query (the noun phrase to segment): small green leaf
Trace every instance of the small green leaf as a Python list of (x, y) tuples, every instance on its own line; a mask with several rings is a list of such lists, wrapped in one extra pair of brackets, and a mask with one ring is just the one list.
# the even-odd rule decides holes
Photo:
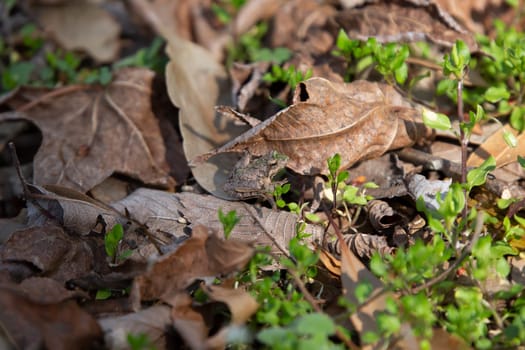
[(233, 229), (237, 224), (240, 220), (240, 219), (237, 215), (235, 210), (230, 211), (226, 214), (223, 213), (221, 208), (219, 208), (218, 213), (219, 220), (223, 226), (224, 235), (226, 239), (229, 238), (230, 235)]
[(306, 219), (313, 223), (320, 223), (322, 220), (317, 214), (309, 212), (308, 212), (304, 214)]
[(508, 100), (510, 96), (510, 94), (506, 87), (500, 86), (502, 87), (497, 87), (491, 86), (493, 87), (488, 88), (485, 93), (484, 96), (489, 102), (494, 103), (499, 101), (500, 100)]
[(111, 297), (112, 295), (111, 290), (109, 289), (100, 289), (98, 290), (97, 290), (95, 298), (97, 300), (105, 300)]
[(517, 159), (518, 163), (520, 164), (522, 168), (525, 168), (525, 157), (523, 157), (519, 155), (518, 154)]
[(504, 130), (503, 133), (503, 137), (506, 144), (510, 147), (514, 148), (518, 146), (518, 141), (514, 134), (511, 132), (507, 130)]
[(510, 266), (506, 259), (502, 257), (503, 258), (498, 259), (496, 263), (496, 270), (499, 275), (504, 278), (510, 273)]
[(337, 176), (337, 181), (336, 181), (338, 184), (343, 182), (347, 180), (349, 176), (349, 175), (348, 171), (341, 171)]
[(401, 326), (401, 320), (399, 316), (382, 313), (377, 316), (377, 319), (378, 327), (389, 336), (395, 334), (400, 330)]
[(106, 254), (111, 258), (115, 258), (118, 251), (119, 244), (123, 237), (124, 232), (122, 224), (116, 224), (105, 236), (104, 241)]
[(486, 177), (488, 173), (496, 168), (496, 162), (494, 157), (490, 156), (477, 168), (470, 170), (467, 175), (467, 191), (469, 192), (473, 187), (482, 185), (486, 181)]
[(328, 315), (319, 313), (312, 313), (303, 316), (296, 320), (294, 324), (294, 328), (299, 334), (308, 335), (321, 335), (325, 337), (331, 335), (335, 333), (335, 325), (332, 319)]
[(408, 76), (408, 67), (406, 63), (403, 63), (399, 68), (394, 71), (394, 75), (396, 80), (398, 84), (404, 84)]
[(521, 132), (525, 130), (525, 108), (523, 107), (515, 107), (512, 111), (509, 120), (510, 123), (513, 128)]
[(354, 291), (356, 298), (359, 303), (364, 303), (370, 296), (374, 289), (372, 284), (368, 282), (364, 281), (359, 283), (358, 283)]
[(385, 276), (388, 272), (388, 268), (380, 254), (376, 253), (374, 253), (370, 261), (370, 268), (373, 273), (377, 276), (380, 277)]
[(341, 162), (341, 158), (340, 154), (336, 153), (336, 154), (327, 160), (328, 167), (329, 171), (333, 178), (335, 178), (335, 176), (340, 166)]
[(431, 128), (442, 130), (451, 130), (451, 123), (449, 117), (444, 114), (434, 112), (424, 108), (423, 113), (423, 120), (424, 124)]

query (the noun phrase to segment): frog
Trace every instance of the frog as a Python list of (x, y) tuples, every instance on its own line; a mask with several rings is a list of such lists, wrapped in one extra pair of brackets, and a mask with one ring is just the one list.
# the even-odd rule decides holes
[(254, 198), (270, 200), (276, 184), (282, 184), (285, 182), (275, 182), (271, 180), (281, 169), (285, 168), (287, 162), (289, 158), (287, 156), (276, 151), (272, 151), (260, 156), (253, 156), (247, 151), (234, 166), (228, 178), (223, 186), (223, 190), (234, 199), (238, 200), (242, 200)]

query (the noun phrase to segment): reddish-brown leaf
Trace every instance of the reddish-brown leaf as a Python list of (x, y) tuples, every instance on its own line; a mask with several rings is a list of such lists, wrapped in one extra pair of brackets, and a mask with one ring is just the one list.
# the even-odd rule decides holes
[(206, 227), (200, 225), (193, 228), (191, 237), (187, 240), (175, 251), (161, 258), (145, 273), (135, 279), (131, 296), (133, 303), (137, 308), (141, 300), (153, 300), (158, 299), (169, 300), (196, 279), (216, 276), (225, 274), (226, 275), (239, 270), (248, 262), (254, 251), (250, 245), (234, 240), (225, 241), (218, 238), (214, 232), (210, 233)]

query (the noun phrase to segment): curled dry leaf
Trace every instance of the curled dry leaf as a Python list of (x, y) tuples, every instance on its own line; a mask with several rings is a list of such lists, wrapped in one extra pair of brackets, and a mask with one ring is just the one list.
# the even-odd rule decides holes
[(403, 216), (396, 212), (387, 202), (380, 200), (374, 199), (368, 203), (368, 214), (369, 220), (372, 226), (376, 231), (381, 232), (386, 230), (390, 228), (395, 225), (402, 224), (404, 220)]
[(437, 4), (428, 0), (402, 0), (388, 1), (368, 0), (364, 6), (346, 9), (338, 14), (336, 18), (337, 22), (346, 30), (349, 37), (354, 39), (363, 40), (373, 37), (379, 42), (419, 41), (428, 40), (439, 45), (450, 47), (459, 39), (465, 42), (472, 52), (478, 51), (478, 46), (473, 35), (465, 29), (451, 16)]
[(145, 183), (169, 188), (174, 185), (173, 181), (168, 175), (168, 166), (165, 160), (165, 148), (158, 123), (151, 109), (150, 98), (152, 81), (155, 73), (146, 69), (123, 69), (115, 74), (114, 81), (106, 87), (74, 85), (53, 90), (34, 88), (23, 88), (13, 95), (4, 100), (3, 104), (21, 113), (4, 113), (0, 115), (0, 121), (23, 119), (28, 119), (37, 125), (43, 134), (42, 144), (34, 159), (34, 184), (59, 184), (84, 192), (98, 184), (115, 172), (121, 173), (139, 179)]
[(334, 83), (322, 78), (312, 78), (299, 84), (295, 92), (292, 105), (219, 148), (194, 159), (193, 163), (198, 164), (214, 155), (230, 152), (247, 152), (253, 155), (260, 156), (276, 151), (289, 157), (287, 167), (301, 174), (328, 174), (326, 160), (338, 152), (341, 156), (342, 167), (348, 167), (361, 160), (377, 157), (390, 150), (411, 145), (421, 138), (429, 135), (430, 131), (419, 119), (420, 113), (389, 85), (362, 81), (356, 81), (350, 84)]
[(329, 252), (339, 255), (342, 253), (342, 245), (346, 245), (357, 256), (364, 261), (368, 261), (372, 256), (373, 254), (377, 252), (383, 255), (391, 254), (394, 250), (387, 242), (387, 237), (382, 235), (376, 235), (361, 233), (355, 234), (347, 234), (343, 236), (344, 241), (342, 242), (338, 239), (333, 242), (328, 243), (328, 248)]
[(120, 47), (119, 37), (120, 33), (120, 26), (113, 17), (98, 4), (94, 2), (85, 0), (83, 1), (69, 1), (61, 4), (50, 6), (33, 6), (39, 23), (43, 26), (45, 30), (53, 36), (63, 48), (69, 51), (76, 50), (84, 50), (98, 62), (110, 62), (117, 58)]

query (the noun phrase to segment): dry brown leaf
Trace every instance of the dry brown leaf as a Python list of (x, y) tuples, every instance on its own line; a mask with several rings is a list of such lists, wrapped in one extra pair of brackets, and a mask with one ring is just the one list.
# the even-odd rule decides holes
[[(494, 133), (483, 142), (469, 157), (466, 165), (476, 167), (480, 165), (491, 155), (495, 158), (497, 167), (501, 167), (508, 164), (516, 161), (518, 155), (522, 156), (525, 155), (525, 133), (520, 134), (508, 124)], [(506, 143), (503, 136), (504, 132), (510, 132), (515, 136), (518, 142), (517, 146), (513, 148)]]
[(85, 236), (96, 230), (97, 222), (101, 220), (110, 228), (118, 223), (124, 224), (129, 220), (123, 215), (121, 215), (113, 209), (95, 201), (82, 193), (64, 187), (54, 186), (49, 186), (42, 188), (37, 186), (29, 185), (30, 192), (38, 197), (33, 200), (28, 202), (28, 221), (30, 225), (46, 225), (54, 222), (58, 222), (69, 232)]
[(209, 296), (211, 300), (223, 302), (227, 305), (231, 313), (231, 322), (238, 325), (245, 323), (257, 310), (259, 306), (256, 300), (246, 291), (239, 289), (231, 289), (219, 286), (212, 285), (203, 287), (204, 292)]
[(480, 23), (482, 19), (489, 17), (491, 21), (490, 22), (492, 25), (494, 18), (500, 18), (500, 13), (504, 12), (504, 8), (508, 7), (504, 0), (464, 0), (460, 1), (454, 0), (435, 0), (436, 3), (464, 24), (470, 31), (478, 33), (484, 33), (483, 23)]
[(40, 304), (54, 304), (62, 302), (69, 299), (80, 298), (89, 299), (89, 295), (79, 290), (69, 290), (65, 288), (64, 284), (47, 277), (32, 277), (24, 280), (17, 286), (27, 295), (30, 300)]
[[(232, 231), (230, 237), (257, 245), (271, 245), (274, 253), (281, 253), (268, 236), (266, 230), (280, 246), (287, 247), (289, 242), (296, 234), (296, 227), (298, 223), (298, 216), (292, 213), (283, 211), (275, 211), (262, 207), (257, 208), (245, 203), (226, 201), (213, 196), (190, 193), (172, 193), (142, 188), (131, 194), (126, 198), (111, 205), (117, 210), (122, 213), (126, 208), (132, 217), (149, 227), (151, 232), (164, 231), (169, 232), (176, 237), (187, 237), (186, 231), (190, 227), (200, 224), (217, 231), (222, 230), (222, 225), (218, 218), (217, 213), (219, 209), (226, 213), (235, 209), (240, 221)], [(325, 230), (320, 226), (307, 224), (304, 232), (311, 235), (312, 241), (321, 240)]]
[(191, 307), (192, 299), (187, 294), (179, 293), (176, 297), (172, 299), (170, 304), (174, 306), (173, 307), (171, 312), (173, 321), (173, 325), (188, 346), (192, 349), (205, 349), (205, 342), (208, 334), (208, 330), (205, 323), (205, 320), (202, 314), (196, 311)]
[(367, 204), (369, 220), (372, 226), (376, 231), (381, 232), (392, 227), (396, 225), (404, 224), (406, 220), (403, 216), (398, 213), (391, 207), (389, 203), (378, 199), (374, 199)]
[(38, 22), (45, 28), (45, 30), (49, 33), (59, 42), (62, 47), (69, 51), (76, 50), (84, 50), (98, 62), (111, 62), (117, 58), (120, 47), (119, 37), (120, 33), (120, 26), (112, 16), (99, 5), (91, 1), (69, 1), (61, 4), (50, 6), (34, 6)]
[(209, 232), (207, 228), (201, 225), (194, 227), (191, 237), (181, 244), (177, 250), (161, 258), (151, 266), (147, 272), (135, 278), (131, 294), (131, 299), (134, 306), (139, 307), (141, 300), (145, 301), (159, 299), (168, 301), (196, 279), (214, 277), (221, 275), (226, 275), (239, 270), (248, 262), (254, 251), (252, 247), (245, 243), (230, 239), (226, 241), (219, 239), (214, 232)]
[(473, 348), (467, 344), (465, 340), (459, 337), (448, 332), (441, 328), (433, 329), (433, 334), (430, 343), (431, 349), (435, 349), (437, 350), (441, 349), (454, 350), (468, 350)]
[(453, 19), (450, 15), (433, 1), (423, 0), (404, 0), (386, 1), (368, 0), (364, 6), (346, 9), (338, 14), (336, 18), (337, 22), (346, 30), (349, 37), (354, 39), (363, 40), (373, 37), (379, 42), (418, 41), (428, 40), (439, 45), (450, 47), (459, 39), (463, 40), (472, 52), (478, 51), (478, 46), (474, 36)]
[[(151, 3), (144, 0), (134, 0), (132, 2), (155, 30), (159, 34), (167, 40), (167, 50), (170, 60), (166, 68), (166, 82), (169, 95), (172, 101), (179, 109), (179, 123), (182, 136), (185, 155), (189, 159), (206, 152), (238, 135), (246, 129), (229, 121), (224, 120), (214, 110), (214, 105), (231, 105), (231, 92), (224, 67), (206, 49), (184, 39), (178, 34), (177, 25), (172, 13), (165, 10), (165, 2), (161, 0)], [(212, 162), (204, 163), (192, 169), (192, 173), (201, 186), (210, 192), (224, 198), (228, 197), (216, 182), (222, 183), (226, 180), (227, 172), (218, 170), (220, 166), (225, 166), (230, 170), (239, 158), (228, 156), (222, 156)]]
[(78, 349), (93, 349), (102, 342), (102, 332), (96, 320), (80, 308), (75, 302), (70, 300), (48, 305), (32, 302), (25, 293), (14, 287), (0, 286), (0, 326), (8, 335), (9, 339), (13, 341), (18, 349), (55, 349), (59, 350)]
[(138, 335), (141, 334), (146, 334), (153, 345), (158, 349), (166, 349), (166, 330), (171, 325), (170, 312), (170, 307), (165, 305), (155, 305), (146, 309), (120, 316), (110, 317), (105, 317), (97, 320), (104, 333), (105, 346), (110, 349), (125, 349), (129, 348), (129, 344), (125, 335), (130, 334)]
[(13, 96), (3, 101), (5, 105), (24, 113), (5, 113), (0, 115), (0, 121), (24, 118), (34, 122), (44, 134), (42, 144), (34, 159), (34, 183), (39, 184), (60, 184), (84, 192), (98, 184), (115, 172), (121, 173), (139, 179), (148, 184), (172, 188), (174, 182), (168, 175), (168, 166), (165, 160), (165, 148), (158, 123), (151, 109), (150, 98), (151, 91), (150, 86), (154, 76), (153, 72), (146, 69), (123, 69), (115, 74), (114, 81), (106, 87), (74, 85), (53, 90), (33, 88), (22, 88)]
[(348, 167), (361, 160), (377, 157), (390, 150), (411, 145), (421, 138), (429, 135), (430, 131), (419, 119), (420, 112), (414, 108), (398, 93), (390, 85), (361, 81), (356, 81), (350, 84), (334, 83), (322, 78), (312, 78), (299, 84), (295, 92), (293, 105), (280, 112), (221, 147), (195, 159), (195, 164), (214, 155), (229, 152), (248, 152), (252, 155), (261, 156), (269, 153), (274, 150), (289, 157), (287, 167), (301, 174), (327, 174), (326, 160), (338, 152), (341, 156), (342, 167)]
[(343, 237), (343, 241), (338, 240), (329, 243), (328, 248), (330, 251), (341, 256), (342, 252), (343, 246), (349, 247), (353, 254), (354, 254), (364, 261), (369, 261), (374, 253), (386, 254), (390, 254), (395, 250), (389, 244), (386, 235), (380, 235), (360, 233), (354, 234), (345, 234)]
[[(331, 23), (333, 25), (333, 17), (336, 12), (335, 8), (331, 5), (326, 3), (313, 0), (289, 0), (284, 3), (276, 14), (273, 23), (274, 28), (269, 35), (269, 39), (273, 47), (287, 47), (295, 52), (300, 51), (316, 57), (333, 49), (335, 38), (332, 31), (327, 30)], [(299, 68), (300, 64), (295, 66)]]
[(30, 266), (41, 274), (54, 279), (60, 282), (65, 282), (71, 279), (79, 277), (89, 272), (94, 267), (93, 254), (89, 246), (77, 238), (66, 235), (60, 227), (47, 226), (45, 227), (35, 227), (15, 232), (4, 245), (0, 256), (2, 263), (17, 263)]

